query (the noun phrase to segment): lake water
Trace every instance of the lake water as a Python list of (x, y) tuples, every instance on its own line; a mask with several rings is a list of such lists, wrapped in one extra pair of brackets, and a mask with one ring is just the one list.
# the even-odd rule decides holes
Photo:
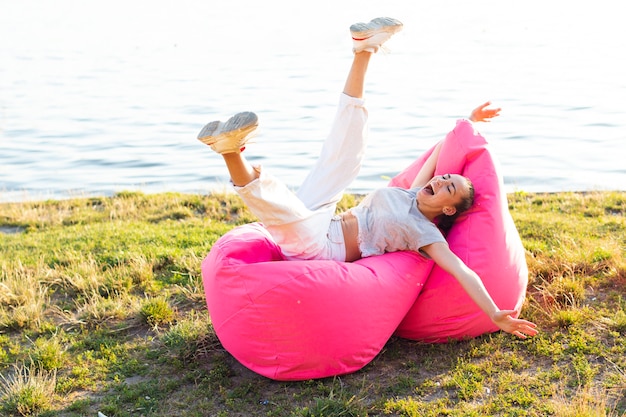
[(283, 0), (195, 1), (0, 1), (0, 202), (112, 194), (124, 190), (140, 190), (148, 193), (168, 191), (203, 193), (227, 188), (228, 178), (220, 158), (195, 139), (203, 124), (247, 109), (258, 113), (261, 127), (255, 144), (248, 145), (246, 155), (295, 187), (299, 184), (316, 157), (329, 126), (352, 57), (348, 26), (384, 14), (402, 19), (406, 28), (388, 43), (392, 53), (375, 55), (366, 81), (371, 132), (367, 161), (350, 192), (366, 192), (381, 185), (449, 131), (456, 119), (467, 115), (473, 107), (487, 100), (503, 108), (501, 118), (480, 127), (500, 159), (507, 191), (547, 191), (626, 190), (626, 30), (619, 1), (530, 1), (520, 2), (494, 0), (422, 2), (361, 0), (300, 2)]

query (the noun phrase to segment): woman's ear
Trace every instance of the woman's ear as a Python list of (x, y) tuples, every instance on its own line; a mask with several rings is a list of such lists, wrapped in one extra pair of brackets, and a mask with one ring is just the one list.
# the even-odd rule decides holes
[(454, 206), (445, 206), (443, 209), (443, 213), (448, 216), (451, 216), (455, 214), (457, 210)]

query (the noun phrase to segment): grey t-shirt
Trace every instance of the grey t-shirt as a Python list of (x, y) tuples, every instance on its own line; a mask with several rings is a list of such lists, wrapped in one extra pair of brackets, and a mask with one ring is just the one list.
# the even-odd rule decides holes
[(358, 225), (359, 248), (363, 257), (378, 255), (388, 252), (407, 250), (418, 252), (427, 255), (419, 249), (427, 245), (438, 242), (446, 242), (442, 234), (435, 224), (426, 218), (417, 208), (416, 196), (421, 188), (407, 189), (392, 187), (385, 187), (377, 190), (365, 197), (359, 205), (351, 210), (357, 219)]

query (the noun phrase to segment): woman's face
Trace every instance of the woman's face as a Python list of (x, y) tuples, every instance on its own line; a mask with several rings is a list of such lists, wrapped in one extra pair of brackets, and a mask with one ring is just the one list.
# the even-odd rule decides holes
[(454, 174), (445, 174), (440, 176), (436, 176), (427, 183), (419, 192), (417, 196), (417, 200), (420, 208), (427, 208), (438, 210), (447, 215), (453, 215), (456, 211), (455, 207), (469, 192), (469, 187), (466, 178), (460, 175)]

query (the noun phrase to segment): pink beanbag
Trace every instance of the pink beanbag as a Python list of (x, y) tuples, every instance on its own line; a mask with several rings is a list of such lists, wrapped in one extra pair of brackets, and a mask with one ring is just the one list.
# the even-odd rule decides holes
[[(446, 238), (452, 251), (480, 276), (489, 293), (500, 308), (520, 311), (525, 298), (528, 276), (525, 251), (508, 209), (508, 204), (497, 162), (489, 151), (486, 141), (468, 120), (460, 120), (453, 131), (448, 134), (443, 143), (436, 174), (459, 173), (471, 179), (475, 189), (475, 202), (472, 208), (457, 220)], [(422, 291), (411, 309), (397, 329), (396, 335), (405, 338), (430, 342), (444, 342), (450, 339), (473, 337), (498, 329), (470, 298), (454, 278), (435, 265)], [(390, 181), (391, 186), (408, 187), (431, 150)]]
[(261, 375), (277, 380), (302, 380), (339, 375), (357, 371), (370, 362), (380, 351), (414, 302), (433, 264), (417, 254), (408, 252), (388, 254), (381, 257), (364, 259), (351, 263), (328, 261), (285, 261), (278, 247), (260, 223), (253, 223), (230, 230), (216, 242), (201, 266), (207, 304), (214, 329), (224, 348), (245, 366)]

